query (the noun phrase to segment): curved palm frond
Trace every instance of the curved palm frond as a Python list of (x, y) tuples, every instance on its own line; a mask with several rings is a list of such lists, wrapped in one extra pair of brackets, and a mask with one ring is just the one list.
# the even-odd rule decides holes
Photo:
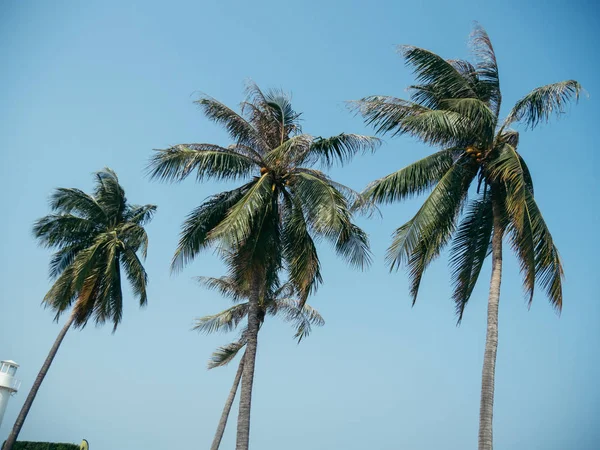
[(177, 248), (171, 263), (171, 270), (176, 271), (181, 270), (185, 264), (193, 260), (200, 250), (208, 246), (211, 242), (209, 234), (226, 216), (229, 210), (242, 199), (249, 189), (253, 186), (254, 182), (252, 182), (230, 191), (226, 191), (211, 197), (201, 205), (190, 213), (183, 224)]
[(488, 34), (481, 25), (476, 24), (471, 35), (471, 48), (476, 60), (476, 74), (478, 80), (476, 90), (479, 98), (484, 101), (489, 102), (496, 118), (499, 116), (502, 98), (500, 88), (499, 73), (497, 61), (494, 49)]
[(104, 223), (108, 221), (108, 217), (106, 213), (93, 196), (90, 195), (81, 190), (73, 188), (57, 188), (52, 194), (50, 198), (50, 205), (51, 209), (61, 214), (66, 215), (74, 214), (84, 219), (88, 219), (96, 223)]
[(240, 340), (221, 347), (220, 347), (212, 354), (208, 363), (208, 369), (212, 369), (217, 367), (221, 367), (226, 365), (233, 360), (240, 350), (244, 347), (246, 343), (245, 339), (240, 339)]
[(507, 127), (514, 122), (524, 122), (526, 126), (532, 129), (542, 122), (548, 122), (550, 118), (553, 114), (558, 115), (564, 114), (566, 106), (573, 100), (578, 101), (580, 93), (583, 89), (581, 85), (575, 80), (569, 80), (540, 87), (535, 89), (517, 102), (507, 117), (504, 123), (503, 128)]
[(249, 296), (249, 291), (247, 286), (243, 286), (236, 282), (232, 276), (225, 276), (217, 278), (211, 277), (200, 276), (195, 278), (195, 280), (205, 287), (209, 289), (218, 291), (222, 295), (231, 299), (236, 302)]
[(407, 65), (412, 66), (418, 82), (422, 83), (434, 89), (440, 93), (441, 98), (476, 98), (476, 94), (467, 81), (456, 69), (452, 64), (433, 52), (420, 48), (412, 46), (400, 46), (399, 49), (403, 56)]
[(456, 222), (466, 198), (469, 186), (476, 174), (476, 169), (469, 165), (454, 164), (441, 179), (413, 218), (401, 227), (397, 229), (387, 253), (386, 258), (391, 270), (397, 269), (406, 262), (411, 282), (410, 290), (414, 304), (416, 300), (422, 276), (425, 270), (432, 260), (437, 257), (448, 241), (455, 228)]
[(157, 150), (147, 167), (151, 178), (166, 181), (181, 181), (196, 170), (197, 182), (209, 178), (220, 180), (233, 180), (250, 175), (260, 163), (250, 157), (212, 144), (186, 144), (174, 146), (164, 150)]
[(289, 281), (295, 288), (299, 294), (301, 299), (305, 302), (308, 297), (322, 281), (320, 267), (320, 263), (317, 252), (316, 247), (308, 229), (308, 225), (305, 219), (301, 204), (296, 200), (290, 199), (284, 210), (286, 215), (284, 223), (283, 234), (283, 256), (287, 266)]
[(214, 122), (224, 126), (234, 141), (238, 144), (242, 144), (254, 149), (260, 153), (267, 151), (268, 146), (261, 135), (247, 120), (220, 102), (209, 96), (203, 95), (200, 99), (195, 102), (202, 110), (205, 116)]
[(94, 192), (94, 199), (102, 208), (108, 217), (113, 223), (122, 220), (122, 216), (126, 208), (126, 199), (124, 190), (119, 183), (118, 177), (115, 172), (108, 168), (102, 170), (95, 173), (96, 180)]
[(222, 331), (226, 332), (234, 330), (242, 320), (246, 317), (249, 307), (249, 303), (245, 302), (233, 306), (217, 314), (206, 316), (196, 319), (193, 329), (197, 331), (209, 334), (218, 331)]
[(459, 324), (462, 320), (465, 307), (469, 300), (490, 249), (493, 226), (492, 198), (490, 193), (484, 193), (481, 197), (471, 202), (464, 217), (460, 223), (454, 237), (450, 253), (450, 264), (452, 271), (452, 277), (454, 286), (453, 299), (456, 305), (456, 311)]
[(327, 138), (318, 137), (313, 141), (308, 151), (302, 160), (297, 163), (301, 163), (314, 160), (319, 162), (326, 167), (331, 167), (336, 162), (342, 165), (346, 163), (358, 153), (374, 152), (381, 143), (380, 139), (375, 137), (342, 133), (338, 135)]
[(272, 177), (270, 173), (266, 173), (258, 179), (238, 201), (229, 208), (226, 215), (209, 233), (208, 237), (214, 240), (218, 239), (226, 242), (228, 246), (236, 246), (247, 240), (253, 233), (258, 231), (257, 224), (272, 207), (274, 190), (274, 186)]
[(446, 173), (451, 168), (455, 158), (455, 149), (446, 149), (428, 156), (398, 171), (373, 182), (368, 186), (362, 194), (365, 197), (377, 203), (390, 203), (424, 193), (437, 183)]

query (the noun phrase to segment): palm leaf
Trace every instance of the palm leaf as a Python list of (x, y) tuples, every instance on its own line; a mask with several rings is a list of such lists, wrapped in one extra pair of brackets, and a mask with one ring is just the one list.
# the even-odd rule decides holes
[(535, 89), (517, 102), (507, 117), (503, 127), (507, 127), (514, 122), (524, 122), (531, 130), (541, 122), (547, 122), (553, 114), (560, 116), (565, 113), (566, 106), (574, 99), (578, 101), (580, 92), (583, 90), (581, 86), (575, 79), (561, 82), (540, 87)]
[(464, 310), (477, 281), (490, 247), (493, 225), (492, 197), (487, 193), (470, 203), (468, 209), (455, 234), (450, 253), (450, 263), (454, 287), (453, 298), (456, 305), (456, 310), (459, 324), (462, 320)]
[(212, 144), (185, 144), (176, 146), (163, 150), (157, 150), (148, 166), (150, 178), (166, 181), (181, 181), (196, 170), (196, 180), (200, 181), (210, 178), (221, 180), (233, 180), (248, 176), (256, 166), (258, 162), (247, 156)]

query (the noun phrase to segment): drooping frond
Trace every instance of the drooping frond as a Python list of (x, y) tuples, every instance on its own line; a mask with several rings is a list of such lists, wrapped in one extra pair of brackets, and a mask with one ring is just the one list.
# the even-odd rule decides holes
[(148, 205), (130, 205), (125, 214), (124, 219), (126, 222), (130, 222), (140, 226), (144, 226), (151, 221), (156, 211), (157, 207), (154, 205), (146, 204)]
[(464, 310), (478, 279), (482, 267), (490, 248), (493, 225), (493, 215), (491, 194), (487, 193), (470, 202), (467, 212), (460, 223), (454, 236), (450, 254), (450, 263), (454, 288), (453, 297), (456, 307), (458, 323), (462, 321)]
[(99, 225), (91, 220), (79, 217), (69, 214), (50, 214), (39, 219), (34, 223), (33, 230), (34, 237), (37, 238), (40, 244), (46, 247), (59, 247), (89, 242), (101, 228)]
[(297, 197), (302, 206), (308, 226), (316, 233), (329, 239), (336, 240), (343, 229), (350, 226), (350, 216), (348, 204), (344, 196), (323, 178), (307, 171), (296, 171), (291, 182), (291, 191), (293, 195)]
[(206, 316), (196, 319), (193, 329), (199, 332), (210, 334), (218, 331), (222, 331), (226, 332), (234, 330), (242, 320), (246, 317), (250, 305), (246, 302), (244, 303), (237, 304), (217, 314)]
[(380, 139), (374, 137), (343, 133), (339, 135), (327, 138), (316, 138), (312, 144), (306, 157), (307, 161), (315, 160), (327, 167), (331, 167), (336, 162), (340, 164), (345, 164), (358, 153), (374, 152), (381, 143)]
[(400, 170), (373, 182), (368, 186), (362, 194), (365, 197), (377, 203), (390, 203), (424, 193), (430, 189), (434, 184), (438, 182), (451, 167), (454, 159), (453, 149), (446, 149), (428, 156)]
[(217, 278), (211, 277), (200, 276), (195, 278), (200, 284), (209, 289), (218, 291), (222, 295), (231, 299), (236, 302), (240, 301), (240, 300), (249, 296), (249, 291), (247, 286), (243, 286), (238, 283), (230, 276), (225, 276)]
[(227, 213), (237, 202), (241, 200), (254, 183), (249, 183), (239, 188), (221, 193), (211, 197), (201, 205), (190, 213), (183, 224), (177, 249), (172, 260), (171, 270), (181, 270), (185, 264), (191, 261), (198, 253), (203, 248), (210, 244), (209, 233), (215, 227), (226, 217)]
[(147, 292), (146, 288), (148, 280), (147, 274), (142, 264), (134, 250), (126, 246), (121, 253), (121, 263), (124, 269), (129, 282), (132, 288), (134, 295), (138, 297), (140, 306), (145, 306), (147, 302)]
[(552, 305), (559, 311), (562, 309), (562, 280), (564, 275), (560, 256), (554, 243), (550, 232), (536, 203), (532, 194), (528, 191), (527, 196), (528, 209), (531, 219), (535, 245), (535, 261), (536, 281), (545, 291)]
[(225, 245), (232, 246), (239, 245), (252, 235), (253, 232), (258, 232), (257, 224), (272, 206), (274, 185), (270, 174), (266, 173), (254, 183), (242, 197), (234, 204), (229, 209), (225, 217), (210, 231), (209, 235), (211, 239), (218, 239), (228, 243)]
[(406, 262), (411, 284), (410, 291), (414, 303), (417, 297), (422, 275), (430, 263), (436, 258), (447, 243), (455, 228), (458, 217), (465, 200), (469, 186), (476, 173), (476, 169), (469, 165), (455, 164), (442, 178), (414, 217), (396, 231), (386, 257), (391, 271)]
[(185, 144), (176, 146), (163, 150), (157, 150), (149, 163), (148, 171), (151, 178), (166, 181), (181, 181), (193, 172), (196, 172), (196, 177), (199, 182), (209, 178), (220, 180), (232, 180), (247, 176), (257, 167), (258, 162), (247, 156), (212, 144)]
[(207, 366), (209, 370), (217, 367), (221, 367), (226, 365), (234, 359), (240, 350), (244, 347), (246, 343), (245, 339), (240, 340), (218, 348), (211, 356)]
[(581, 85), (575, 80), (569, 80), (540, 87), (535, 89), (517, 102), (507, 117), (503, 127), (507, 127), (514, 122), (522, 122), (532, 129), (542, 122), (547, 122), (553, 114), (560, 116), (565, 113), (566, 106), (573, 100), (578, 101), (580, 93), (582, 89)]
[(271, 304), (272, 313), (282, 316), (284, 320), (293, 324), (296, 330), (294, 337), (299, 343), (306, 337), (308, 337), (312, 330), (312, 326), (322, 326), (326, 323), (323, 318), (317, 310), (297, 299), (283, 298), (274, 300)]
[(305, 219), (301, 204), (296, 200), (289, 198), (285, 205), (285, 216), (283, 232), (283, 255), (287, 268), (289, 280), (299, 294), (301, 299), (305, 302), (308, 297), (322, 281), (320, 269), (320, 263), (315, 245), (309, 232), (309, 228)]
[(362, 270), (369, 266), (372, 261), (368, 235), (361, 228), (352, 223), (344, 226), (339, 235), (335, 245), (336, 252), (352, 266)]
[(503, 185), (506, 191), (505, 200), (505, 204), (506, 210), (515, 226), (520, 230), (523, 226), (526, 212), (526, 191), (531, 183), (531, 179), (528, 170), (526, 170), (521, 157), (512, 146), (508, 144), (504, 144), (501, 148), (497, 149), (488, 167), (488, 176), (490, 181), (494, 181)]

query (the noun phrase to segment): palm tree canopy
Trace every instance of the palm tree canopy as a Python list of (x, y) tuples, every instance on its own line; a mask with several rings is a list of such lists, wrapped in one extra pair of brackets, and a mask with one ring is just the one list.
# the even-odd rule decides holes
[(196, 102), (207, 118), (223, 126), (231, 137), (233, 143), (225, 147), (212, 144), (181, 144), (156, 152), (148, 165), (151, 178), (168, 181), (180, 181), (195, 173), (196, 179), (243, 180), (243, 184), (235, 189), (212, 196), (190, 213), (183, 225), (179, 243), (172, 262), (172, 269), (179, 270), (205, 248), (212, 245), (235, 255), (229, 259), (231, 272), (239, 275), (238, 284), (243, 284), (249, 272), (261, 271), (262, 277), (275, 276), (282, 268), (287, 271), (289, 281), (303, 302), (321, 281), (320, 264), (314, 240), (323, 238), (332, 242), (337, 252), (355, 266), (362, 267), (370, 262), (367, 235), (352, 223), (349, 203), (357, 199), (357, 194), (332, 180), (315, 166), (328, 167), (335, 163), (344, 163), (357, 153), (374, 150), (380, 141), (376, 138), (344, 133), (328, 138), (314, 137), (302, 132), (300, 116), (292, 107), (289, 96), (280, 91), (263, 92), (254, 84), (249, 84), (247, 100), (242, 103), (239, 114), (211, 97), (203, 96)]
[[(293, 298), (295, 289), (289, 282), (280, 285), (275, 280), (273, 285), (266, 291), (270, 292), (259, 299), (259, 319), (261, 326), (267, 316), (277, 316), (292, 324), (296, 331), (294, 336), (299, 342), (310, 334), (313, 326), (321, 326), (325, 323), (323, 318), (316, 310), (300, 299)], [(250, 297), (250, 291), (248, 287), (237, 284), (235, 279), (228, 276), (218, 278), (206, 277), (197, 277), (198, 281), (207, 288), (216, 290), (236, 303), (235, 305), (217, 314), (202, 317), (197, 319), (194, 329), (200, 332), (208, 333), (233, 331), (246, 318), (249, 308), (249, 303), (239, 301)], [(208, 365), (209, 369), (225, 365), (230, 362), (245, 345), (245, 331), (243, 330), (239, 339), (225, 346), (218, 348), (212, 355)]]
[[(535, 201), (531, 174), (519, 150), (519, 133), (509, 127), (520, 123), (532, 128), (556, 115), (563, 114), (571, 99), (577, 101), (582, 90), (578, 82), (570, 80), (537, 88), (517, 102), (503, 121), (500, 116), (502, 98), (497, 61), (491, 41), (483, 28), (476, 26), (471, 39), (474, 61), (447, 60), (425, 49), (403, 45), (400, 50), (408, 65), (414, 69), (417, 84), (409, 87), (410, 99), (406, 100), (385, 96), (370, 96), (350, 104), (381, 134), (410, 135), (427, 144), (441, 147), (440, 151), (370, 184), (363, 194), (365, 198), (376, 203), (388, 203), (428, 192), (429, 196), (413, 218), (396, 230), (386, 258), (392, 270), (406, 264), (411, 282), (410, 292), (415, 303), (423, 272), (453, 238), (450, 256), (457, 314), (459, 322), (490, 248), (494, 210), (502, 217), (502, 223), (520, 263), (525, 291), (531, 303), (536, 283), (544, 289), (552, 305), (560, 311), (562, 304), (562, 265), (551, 235)], [(467, 194), (474, 184), (478, 193), (469, 202)]]
[(57, 249), (50, 262), (50, 277), (56, 281), (43, 299), (44, 304), (56, 312), (56, 319), (74, 304), (74, 326), (83, 328), (92, 317), (98, 325), (111, 321), (115, 331), (122, 317), (121, 269), (125, 274), (135, 295), (139, 298), (140, 307), (147, 303), (147, 275), (138, 254), (145, 258), (147, 254), (148, 238), (144, 226), (151, 220), (156, 209), (154, 205), (135, 205), (127, 203), (124, 190), (120, 184), (117, 175), (110, 169), (106, 168), (95, 174), (95, 189), (91, 195), (75, 188), (59, 188), (51, 195), (50, 204), (53, 213), (36, 221), (33, 228), (33, 234), (43, 246)]

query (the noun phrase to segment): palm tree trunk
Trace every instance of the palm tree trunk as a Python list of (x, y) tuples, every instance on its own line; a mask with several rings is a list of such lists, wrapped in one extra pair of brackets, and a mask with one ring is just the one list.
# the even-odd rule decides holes
[(255, 276), (253, 280), (249, 300), (247, 339), (242, 377), (237, 429), (237, 433), (236, 450), (248, 450), (249, 446), (250, 420), (251, 402), (255, 363), (257, 348), (257, 338), (260, 324), (259, 319), (260, 276)]
[(503, 228), (498, 209), (494, 204), (494, 226), (492, 242), (492, 273), (490, 285), (488, 304), (487, 329), (486, 341), (482, 374), (482, 382), (480, 406), (479, 441), (478, 450), (493, 450), (493, 412), (495, 371), (498, 340), (498, 310), (500, 293), (502, 266), (502, 250)]
[(244, 365), (245, 353), (240, 360), (238, 369), (230, 392), (225, 404), (219, 424), (212, 444), (211, 446), (211, 450), (218, 450), (225, 430), (229, 414), (234, 401), (243, 371)]
[(52, 347), (28, 395), (10, 434), (7, 439), (2, 450), (12, 450), (27, 416), (31, 408), (33, 402), (43, 381), (62, 342), (74, 319), (73, 315), (71, 315), (61, 330)]

